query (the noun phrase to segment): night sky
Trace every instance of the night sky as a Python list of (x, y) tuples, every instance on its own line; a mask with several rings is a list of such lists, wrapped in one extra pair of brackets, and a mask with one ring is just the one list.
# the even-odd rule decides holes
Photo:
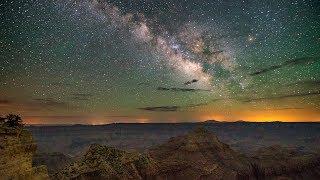
[(26, 123), (44, 124), (79, 123), (97, 124), (116, 122), (171, 122), (200, 121), (212, 119), (228, 121), (244, 120), (253, 121), (320, 121), (320, 2), (316, 0), (191, 0), (98, 0), (55, 1), (16, 0), (0, 2), (1, 35), (0, 40), (0, 114), (14, 113), (21, 115)]

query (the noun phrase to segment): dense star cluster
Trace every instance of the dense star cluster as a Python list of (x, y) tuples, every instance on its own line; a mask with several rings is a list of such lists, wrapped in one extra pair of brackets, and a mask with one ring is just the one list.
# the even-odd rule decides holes
[(29, 1), (18, 0), (0, 2), (1, 35), (0, 40), (0, 84), (0, 110), (4, 113), (19, 113), (30, 123), (88, 123), (93, 124), (115, 122), (163, 122), (198, 121), (207, 119), (264, 121), (269, 120), (300, 121), (319, 121), (320, 114), (320, 3), (314, 0), (258, 1), (247, 1), (207, 0), (203, 1), (183, 0), (143, 0), (139, 1), (111, 0), (78, 0), (72, 1), (56, 0), (48, 2), (35, 0)]

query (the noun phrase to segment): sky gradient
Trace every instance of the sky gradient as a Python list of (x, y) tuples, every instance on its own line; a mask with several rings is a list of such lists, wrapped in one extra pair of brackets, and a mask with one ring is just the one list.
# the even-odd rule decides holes
[(273, 0), (263, 2), (255, 0), (246, 1), (212, 0), (197, 1), (191, 0), (150, 0), (132, 1), (116, 0), (38, 1), (28, 1), (18, 0), (0, 2), (1, 23), (0, 50), (0, 112), (4, 114), (11, 113), (20, 114), (26, 123), (39, 124), (66, 124), (70, 123), (89, 124), (99, 124), (117, 122), (171, 122), (202, 121), (210, 119), (230, 121), (242, 120), (255, 121), (320, 121), (320, 2), (312, 0), (283, 1)]

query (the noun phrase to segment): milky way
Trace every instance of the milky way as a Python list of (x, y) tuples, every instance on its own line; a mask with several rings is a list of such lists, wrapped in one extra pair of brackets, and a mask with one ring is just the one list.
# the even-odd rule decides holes
[(214, 48), (218, 45), (211, 41), (205, 42), (204, 38), (206, 35), (203, 28), (199, 28), (194, 25), (192, 26), (187, 24), (178, 28), (178, 35), (172, 35), (164, 28), (155, 33), (151, 30), (159, 27), (149, 27), (149, 24), (155, 24), (156, 20), (150, 20), (141, 13), (121, 13), (118, 7), (107, 3), (98, 1), (82, 2), (75, 2), (61, 5), (65, 8), (74, 8), (76, 12), (83, 11), (82, 7), (85, 7), (86, 10), (98, 19), (103, 19), (102, 23), (106, 23), (118, 29), (126, 29), (133, 36), (133, 40), (146, 46), (152, 47), (150, 50), (162, 56), (164, 62), (168, 67), (173, 69), (178, 75), (177, 79), (180, 81), (195, 78), (199, 80), (198, 86), (204, 87), (208, 87), (212, 86), (212, 80), (213, 72), (212, 74), (205, 72), (203, 65), (206, 62), (210, 64), (215, 63), (222, 64), (224, 68), (229, 70), (234, 67), (234, 63), (229, 56), (219, 49), (217, 54)]
[(309, 0), (293, 1), (289, 0), (281, 1), (272, 0), (267, 2), (214, 0), (196, 1), (186, 0), (182, 1), (170, 0), (166, 1), (154, 0), (131, 1), (99, 0), (81, 0), (71, 1), (57, 0), (48, 2), (19, 0), (1, 2), (0, 73), (0, 110), (4, 113), (20, 113), (28, 123), (91, 123), (128, 122), (159, 122), (198, 121), (210, 119), (233, 120), (241, 119), (254, 121), (271, 120), (301, 121), (308, 120), (320, 120), (320, 98), (318, 94), (320, 77), (320, 2)]

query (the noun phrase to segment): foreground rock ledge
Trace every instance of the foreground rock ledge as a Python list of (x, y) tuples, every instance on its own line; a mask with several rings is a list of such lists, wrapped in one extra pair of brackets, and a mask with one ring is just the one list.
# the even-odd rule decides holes
[(0, 179), (6, 180), (8, 179), (37, 180), (49, 179), (46, 166), (42, 166), (32, 167), (32, 157), (35, 152), (37, 147), (34, 141), (30, 132), (22, 128), (12, 128), (1, 126), (0, 129)]

